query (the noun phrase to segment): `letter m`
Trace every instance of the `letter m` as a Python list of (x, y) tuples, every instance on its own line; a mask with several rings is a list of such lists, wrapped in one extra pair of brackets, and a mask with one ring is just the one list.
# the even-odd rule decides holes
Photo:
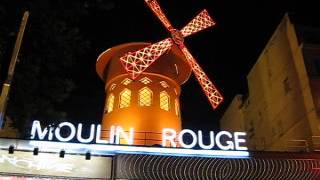
[(36, 121), (33, 121), (31, 133), (31, 139), (34, 139), (36, 137), (36, 133), (37, 135), (40, 140), (44, 139), (46, 135), (48, 132), (48, 128), (44, 128), (44, 129), (42, 132), (41, 126), (39, 121), (35, 120)]

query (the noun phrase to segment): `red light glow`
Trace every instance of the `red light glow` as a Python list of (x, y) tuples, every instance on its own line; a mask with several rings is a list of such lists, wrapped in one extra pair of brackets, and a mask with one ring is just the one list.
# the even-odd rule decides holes
[(219, 104), (223, 101), (223, 96), (219, 92), (193, 57), (187, 48), (185, 47), (183, 38), (215, 25), (215, 23), (209, 15), (205, 9), (200, 13), (183, 28), (179, 31), (173, 28), (171, 24), (161, 9), (160, 6), (156, 0), (144, 0), (150, 8), (163, 24), (171, 34), (172, 38), (168, 38), (134, 52), (129, 53), (120, 58), (121, 63), (129, 74), (131, 74), (132, 79), (136, 78), (144, 71), (154, 62), (166, 52), (172, 48), (173, 42), (178, 45), (178, 46), (185, 56), (191, 68), (207, 97), (213, 109), (216, 109)]

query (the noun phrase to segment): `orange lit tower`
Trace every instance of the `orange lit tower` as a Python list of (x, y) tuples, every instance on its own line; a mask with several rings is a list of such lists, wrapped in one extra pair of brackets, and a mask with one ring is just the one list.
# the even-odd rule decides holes
[[(180, 87), (190, 76), (191, 70), (178, 48), (174, 48), (167, 54), (161, 57), (161, 61), (156, 62), (138, 77), (133, 80), (127, 72), (122, 66), (119, 60), (120, 57), (129, 51), (140, 49), (150, 44), (147, 43), (127, 43), (111, 48), (100, 55), (97, 62), (97, 71), (99, 75), (105, 82), (106, 100), (102, 125), (102, 137), (108, 137), (108, 131), (112, 125), (121, 125), (126, 131), (133, 126), (135, 133), (135, 139), (152, 139), (161, 140), (161, 135), (155, 133), (161, 133), (163, 128), (172, 128), (178, 131), (181, 129), (181, 123), (179, 103)], [(147, 144), (161, 144), (161, 142), (148, 141)], [(135, 141), (135, 144), (144, 144), (144, 140), (139, 141)], [(146, 134), (138, 132), (153, 132), (156, 134), (150, 133)]]
[(214, 110), (224, 99), (184, 45), (184, 38), (197, 32), (212, 26), (215, 24), (205, 9), (199, 14), (183, 28), (180, 31), (172, 27), (170, 23), (155, 0), (145, 0), (148, 5), (161, 21), (171, 34), (172, 38), (167, 38), (154, 44), (144, 43), (127, 43), (113, 47), (102, 53), (98, 58), (96, 66), (98, 74), (105, 82), (105, 90), (107, 95), (102, 125), (102, 137), (108, 138), (108, 130), (113, 125), (117, 125), (121, 126), (126, 130), (133, 127), (135, 131), (135, 140), (134, 144), (141, 145), (146, 145), (161, 144), (161, 132), (163, 128), (171, 128), (176, 130), (177, 132), (181, 130), (181, 123), (179, 103), (180, 87), (189, 77), (192, 70)]

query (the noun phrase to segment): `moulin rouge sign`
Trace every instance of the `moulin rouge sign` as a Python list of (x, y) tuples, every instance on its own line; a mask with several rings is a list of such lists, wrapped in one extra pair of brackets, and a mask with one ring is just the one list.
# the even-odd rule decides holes
[[(100, 133), (101, 129), (101, 125), (96, 125), (92, 124), (90, 127), (90, 132), (88, 137), (84, 138), (82, 134), (83, 134), (83, 125), (80, 123), (76, 125), (69, 122), (63, 122), (59, 124), (56, 128), (51, 127), (41, 128), (41, 125), (39, 121), (34, 121), (32, 126), (31, 133), (31, 139), (35, 139), (51, 141), (69, 142), (76, 139), (78, 142), (86, 144), (88, 143), (103, 144), (111, 144), (116, 145), (120, 144), (120, 139), (124, 139), (128, 145), (133, 145), (134, 139), (134, 128), (130, 128), (129, 131), (125, 131), (122, 127), (118, 126), (110, 126), (109, 137), (111, 137), (107, 140), (101, 139)], [(170, 143), (172, 148), (178, 147), (178, 143), (181, 148), (191, 149), (197, 145), (204, 150), (210, 150), (216, 147), (221, 150), (227, 150), (246, 151), (247, 147), (244, 146), (246, 142), (245, 138), (246, 134), (245, 132), (235, 132), (221, 131), (215, 134), (213, 131), (209, 131), (210, 142), (205, 144), (203, 141), (203, 136), (204, 136), (202, 131), (195, 132), (189, 129), (184, 129), (178, 133), (174, 129), (166, 128), (162, 130), (162, 146), (166, 146), (167, 143)], [(187, 136), (191, 137), (191, 141), (186, 142), (183, 136)], [(61, 133), (63, 129), (68, 133)]]

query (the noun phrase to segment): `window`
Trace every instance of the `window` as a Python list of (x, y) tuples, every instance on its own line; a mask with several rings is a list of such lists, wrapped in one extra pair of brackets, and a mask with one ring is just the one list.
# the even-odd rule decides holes
[(161, 81), (160, 83), (162, 87), (167, 88), (170, 86), (164, 81)]
[(178, 99), (175, 99), (175, 111), (177, 116), (178, 116), (179, 118), (180, 114), (179, 111), (180, 113), (179, 107), (179, 103)]
[(162, 91), (161, 93), (160, 91), (160, 108), (164, 110), (169, 111), (169, 103), (170, 99), (169, 101), (169, 96), (166, 91)]
[(131, 91), (128, 89), (124, 89), (120, 94), (120, 100), (119, 107), (122, 108), (128, 107), (130, 106), (131, 98)]
[(123, 85), (127, 85), (131, 83), (133, 81), (130, 79), (126, 78), (121, 82)]
[(114, 90), (115, 89), (117, 85), (113, 83), (110, 87), (110, 91)]
[(110, 94), (107, 100), (107, 102), (105, 112), (107, 112), (108, 113), (113, 111), (114, 99), (114, 95), (112, 94)]
[(152, 92), (149, 88), (145, 87), (139, 90), (139, 105), (142, 106), (151, 106), (152, 100)]
[(152, 82), (149, 78), (145, 77), (139, 80), (139, 81), (144, 84), (148, 84)]

